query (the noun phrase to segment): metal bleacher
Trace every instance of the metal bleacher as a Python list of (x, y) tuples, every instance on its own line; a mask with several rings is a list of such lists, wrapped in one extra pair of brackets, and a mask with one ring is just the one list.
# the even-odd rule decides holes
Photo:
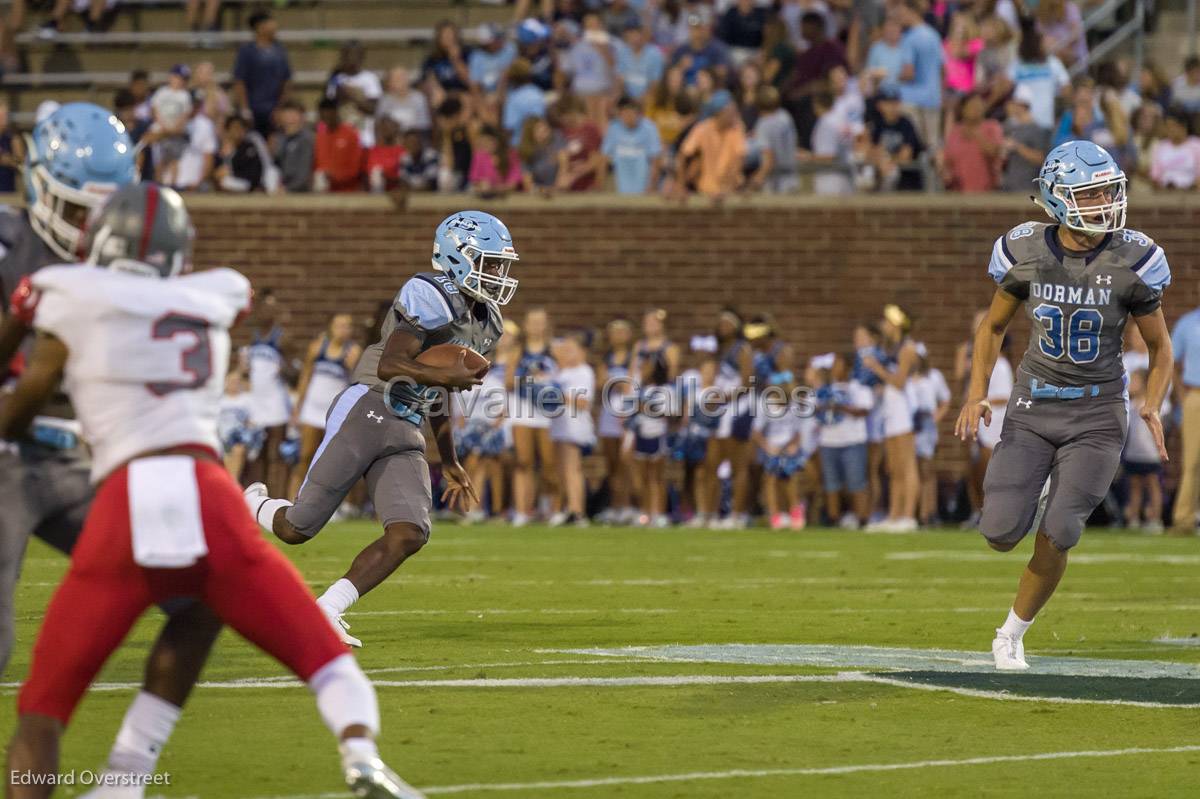
[(109, 105), (114, 89), (127, 83), (131, 70), (146, 69), (154, 82), (162, 81), (173, 64), (212, 61), (221, 81), (228, 81), (238, 45), (252, 38), (246, 21), (254, 10), (267, 7), (279, 22), (279, 38), (288, 48), (297, 96), (312, 106), (337, 58), (339, 48), (347, 41), (358, 40), (367, 45), (367, 68), (381, 72), (395, 65), (417, 66), (428, 49), (436, 23), (448, 18), (466, 29), (488, 22), (507, 22), (513, 10), (501, 0), (294, 0), (272, 3), (261, 0), (224, 0), (219, 31), (199, 33), (185, 30), (182, 0), (124, 0), (109, 31), (86, 32), (79, 17), (72, 16), (56, 38), (40, 38), (37, 26), (42, 17), (31, 11), (25, 30), (15, 37), (21, 69), (4, 74), (0, 82), (16, 124), (28, 124), (38, 104), (47, 98), (61, 102), (84, 100)]

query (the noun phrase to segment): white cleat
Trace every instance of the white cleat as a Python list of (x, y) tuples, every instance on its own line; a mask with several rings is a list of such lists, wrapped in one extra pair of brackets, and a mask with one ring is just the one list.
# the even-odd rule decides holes
[(342, 642), (351, 647), (357, 648), (361, 648), (362, 644), (361, 640), (349, 634), (348, 631), (350, 627), (349, 623), (345, 621), (343, 615), (330, 608), (318, 602), (318, 606), (326, 617), (337, 635)]
[(997, 629), (997, 634), (992, 644), (992, 651), (996, 669), (1002, 671), (1022, 671), (1027, 670), (1029, 666), (1025, 659), (1023, 641), (1012, 637)]
[(353, 796), (363, 799), (426, 799), (425, 795), (404, 781), (390, 769), (376, 756), (348, 762), (344, 768), (345, 781)]

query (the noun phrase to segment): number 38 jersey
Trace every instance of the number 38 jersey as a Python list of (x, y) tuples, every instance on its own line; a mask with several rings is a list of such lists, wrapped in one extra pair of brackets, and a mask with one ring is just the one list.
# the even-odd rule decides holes
[(159, 280), (96, 267), (79, 265), (47, 267), (34, 274), (33, 285), (40, 293), (34, 323), (37, 329), (60, 339), (69, 350), (63, 384), (70, 395), (93, 455), (92, 479), (97, 481), (126, 461), (142, 453), (185, 444), (200, 444), (218, 451), (217, 416), (230, 356), (229, 328), (250, 303), (250, 282), (233, 270), (219, 269)]
[(1083, 253), (1064, 250), (1057, 237), (1057, 224), (1027, 222), (1012, 229), (994, 243), (988, 271), (1000, 288), (1022, 300), (1033, 325), (1030, 343), (1021, 365), (1030, 374), (1057, 386), (1074, 386), (1101, 383), (1121, 378), (1124, 372), (1121, 356), (1124, 327), (1130, 314), (1141, 317), (1157, 310), (1171, 277), (1165, 254), (1147, 235), (1128, 229), (1106, 235), (1094, 249)]

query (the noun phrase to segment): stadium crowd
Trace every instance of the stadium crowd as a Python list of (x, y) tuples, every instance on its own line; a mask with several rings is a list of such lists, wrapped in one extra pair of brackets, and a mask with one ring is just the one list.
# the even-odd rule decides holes
[[(603, 523), (740, 529), (761, 518), (774, 529), (801, 529), (810, 523), (886, 532), (950, 523), (977, 525), (984, 473), (1001, 429), (1019, 355), (1005, 346), (988, 389), (994, 417), (972, 442), (942, 441), (940, 447), (963, 447), (967, 467), (961, 475), (938, 475), (934, 468), (941, 419), (961, 400), (970, 374), (971, 329), (965, 327), (950, 376), (933, 367), (906, 310), (889, 304), (878, 318), (848, 329), (843, 351), (799, 354), (781, 336), (770, 314), (723, 309), (709, 330), (680, 336), (663, 309), (649, 309), (639, 319), (615, 318), (601, 330), (555, 329), (545, 309), (526, 310), (519, 324), (510, 321), (483, 386), (453, 399), (459, 455), (485, 503), (467, 518), (505, 520), (519, 526), (538, 519), (557, 524)], [(348, 384), (363, 343), (374, 341), (379, 324), (372, 318), (357, 329), (351, 316), (338, 314), (313, 342), (294, 344), (285, 338), (288, 314), (267, 290), (251, 323), (256, 331), (228, 385), (221, 418), (228, 466), (246, 482), (266, 479), (280, 495), (294, 496), (321, 440), (327, 406)], [(1106, 521), (1156, 533), (1164, 528), (1164, 473), (1151, 436), (1142, 419), (1134, 415), (1120, 475), (1104, 506)], [(1123, 354), (1134, 402), (1144, 390), (1149, 354), (1132, 325)], [(344, 508), (347, 515), (363, 512), (361, 488)]]
[[(1067, 70), (1088, 59), (1088, 40), (1076, 0), (929, 2), (925, 0), (517, 0), (511, 26), (485, 25), (466, 36), (451, 21), (440, 24), (421, 64), (394, 65), (381, 74), (366, 68), (367, 49), (357, 41), (345, 44), (316, 109), (297, 101), (288, 56), (269, 11), (249, 16), (255, 39), (239, 48), (230, 83), (222, 86), (209, 63), (176, 66), (165, 86), (153, 87), (141, 71), (114, 97), (115, 110), (143, 147), (143, 173), (183, 189), (238, 191), (471, 191), (489, 197), (512, 191), (552, 193), (612, 189), (620, 193), (721, 196), (755, 191), (835, 194), (890, 190), (1027, 191), (1047, 149), (1067, 139), (1089, 139), (1109, 149), (1136, 183), (1165, 190), (1194, 189), (1200, 180), (1200, 58), (1190, 58), (1181, 74), (1168, 79), (1149, 61), (1134, 75), (1129, 59), (1092, 64), (1073, 80)], [(215, 3), (191, 2), (187, 22), (194, 30), (215, 25)], [(103, 13), (104, 1), (79, 6)], [(58, 15), (43, 29), (54, 35)]]

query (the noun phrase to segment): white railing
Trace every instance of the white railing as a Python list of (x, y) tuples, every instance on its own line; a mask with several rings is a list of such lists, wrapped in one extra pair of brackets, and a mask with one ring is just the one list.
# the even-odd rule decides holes
[[(1132, 38), (1134, 50), (1134, 62), (1131, 74), (1136, 76), (1140, 74), (1144, 57), (1145, 23), (1145, 0), (1134, 0), (1134, 15), (1093, 47), (1089, 47), (1087, 55), (1072, 65), (1069, 71), (1072, 77), (1084, 74), (1090, 66), (1101, 61)], [(1085, 17), (1083, 24), (1083, 36), (1089, 30), (1111, 18), (1118, 10), (1126, 5), (1129, 0), (1108, 0)], [(1190, 7), (1194, 8), (1196, 0), (1188, 0)]]

